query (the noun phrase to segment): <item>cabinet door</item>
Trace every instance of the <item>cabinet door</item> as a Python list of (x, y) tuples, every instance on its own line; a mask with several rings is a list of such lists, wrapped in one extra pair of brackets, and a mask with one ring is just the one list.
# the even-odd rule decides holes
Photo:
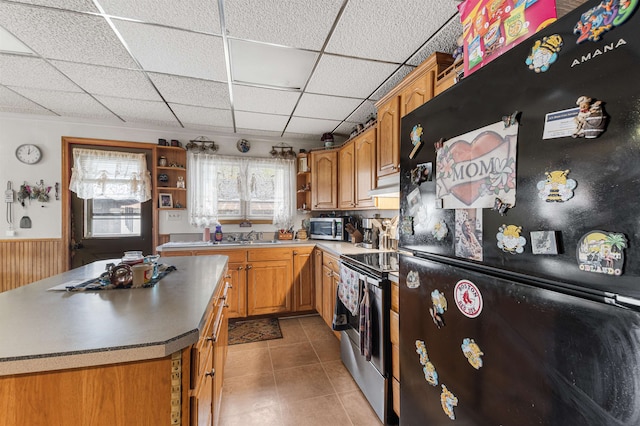
[(333, 308), (335, 304), (335, 299), (336, 295), (332, 293), (333, 285), (333, 270), (324, 264), (323, 269), (322, 292), (323, 303), (322, 312), (322, 316), (326, 324), (330, 327), (332, 327), (333, 313)]
[(247, 275), (248, 283), (248, 316), (290, 312), (292, 309), (291, 295), (292, 279), (292, 266), (291, 261), (284, 261), (279, 261), (250, 262), (247, 266), (248, 271)]
[(312, 209), (316, 210), (329, 209), (336, 209), (338, 204), (337, 189), (338, 191), (337, 176), (338, 169), (337, 160), (337, 150), (317, 152), (311, 152), (312, 165), (311, 174), (311, 183), (312, 191), (311, 195), (312, 201)]
[(228, 318), (247, 317), (247, 304), (246, 300), (247, 294), (246, 264), (244, 262), (238, 263), (230, 263), (228, 265), (228, 275), (230, 276), (229, 281), (232, 287), (228, 290), (227, 303), (229, 307), (227, 312)]
[(294, 249), (293, 254), (294, 284), (293, 289), (294, 305), (293, 307), (295, 312), (304, 311), (309, 311), (314, 309), (314, 288), (313, 259), (312, 255), (313, 247), (304, 247), (299, 249)]
[(399, 172), (399, 146), (400, 142), (399, 137), (400, 116), (399, 109), (399, 97), (396, 96), (378, 107), (378, 132), (377, 157), (377, 176), (379, 177), (397, 173)]
[(322, 288), (323, 278), (323, 250), (316, 248), (314, 250), (314, 275), (315, 297), (315, 309), (321, 316), (323, 313), (323, 295)]
[(435, 68), (425, 71), (423, 75), (417, 78), (400, 92), (400, 116), (403, 117), (428, 101), (433, 98), (435, 75)]
[[(369, 195), (369, 191), (376, 187), (376, 128), (372, 127), (362, 134), (354, 141), (355, 155), (355, 204), (358, 208), (373, 207), (376, 205), (373, 197)], [(342, 186), (342, 179), (340, 182)]]
[(190, 401), (191, 425), (204, 426), (208, 426), (213, 424), (213, 416), (214, 390), (213, 377), (215, 373), (213, 369), (213, 357), (211, 352), (207, 358), (207, 368), (205, 373), (198, 378), (198, 382)]
[(338, 206), (342, 209), (351, 209), (355, 207), (355, 175), (356, 171), (354, 167), (356, 162), (355, 157), (355, 147), (354, 140), (341, 147), (338, 153), (338, 180), (339, 184), (338, 193)]

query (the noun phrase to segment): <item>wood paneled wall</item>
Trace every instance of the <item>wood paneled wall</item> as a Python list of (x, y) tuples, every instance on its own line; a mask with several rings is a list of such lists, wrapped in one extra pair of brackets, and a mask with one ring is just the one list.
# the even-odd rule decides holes
[(28, 240), (0, 240), (0, 292), (7, 291), (62, 272), (66, 270), (63, 257), (62, 243), (61, 239), (30, 239)]

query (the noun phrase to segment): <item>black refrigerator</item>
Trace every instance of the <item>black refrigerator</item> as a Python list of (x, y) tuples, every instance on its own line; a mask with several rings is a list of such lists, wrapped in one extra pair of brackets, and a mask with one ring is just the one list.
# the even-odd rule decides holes
[(640, 425), (640, 150), (640, 14), (637, 1), (589, 1), (537, 33), (405, 117), (401, 121), (400, 304), (401, 425)]

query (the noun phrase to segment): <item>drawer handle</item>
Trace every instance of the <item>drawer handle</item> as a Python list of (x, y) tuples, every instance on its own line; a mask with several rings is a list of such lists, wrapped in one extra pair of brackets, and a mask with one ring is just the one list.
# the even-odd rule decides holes
[(239, 266), (238, 265), (237, 270), (242, 270), (245, 268), (243, 266)]
[(205, 376), (214, 377), (215, 375), (215, 369), (213, 369), (210, 371), (205, 373)]
[(223, 306), (225, 308), (229, 308), (229, 305), (225, 303)]
[(228, 289), (233, 289), (233, 285), (231, 283), (227, 282), (226, 284)]
[(298, 255), (298, 252), (297, 251), (293, 251), (293, 255)]
[(232, 277), (230, 276), (232, 275), (228, 274), (224, 276), (224, 278), (229, 279)]
[(252, 265), (247, 265), (247, 269), (252, 269)]
[(213, 336), (209, 336), (204, 339), (208, 342), (212, 342), (214, 341), (214, 337)]

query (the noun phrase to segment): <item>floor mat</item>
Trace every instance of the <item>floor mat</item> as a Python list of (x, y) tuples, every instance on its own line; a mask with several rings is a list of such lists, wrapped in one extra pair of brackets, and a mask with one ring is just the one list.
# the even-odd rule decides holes
[(230, 321), (229, 324), (229, 345), (257, 342), (260, 341), (282, 338), (282, 333), (277, 318), (267, 318), (265, 319)]

